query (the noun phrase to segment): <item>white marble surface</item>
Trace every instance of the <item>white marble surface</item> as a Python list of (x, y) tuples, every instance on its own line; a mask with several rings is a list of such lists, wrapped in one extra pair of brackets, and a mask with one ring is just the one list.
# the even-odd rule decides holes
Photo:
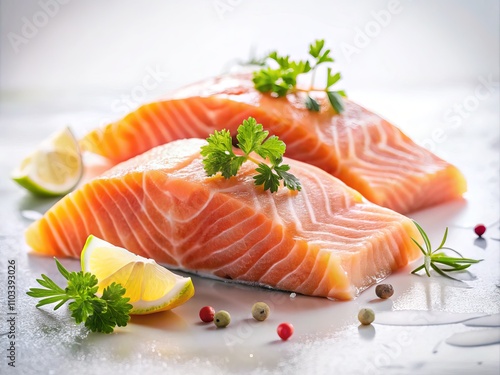
[[(50, 308), (35, 309), (35, 300), (25, 295), (27, 289), (35, 285), (35, 279), (43, 272), (59, 281), (53, 259), (32, 255), (23, 240), (23, 230), (31, 221), (22, 214), (25, 210), (44, 211), (53, 201), (33, 198), (9, 181), (8, 173), (37, 142), (53, 130), (70, 123), (80, 133), (102, 116), (108, 116), (106, 100), (93, 98), (34, 101), (4, 100), (0, 106), (0, 302), (0, 334), (7, 330), (6, 284), (7, 260), (14, 259), (17, 265), (16, 368), (9, 368), (4, 354), (0, 360), (1, 373), (9, 374), (107, 374), (111, 373), (184, 374), (244, 373), (259, 374), (325, 373), (358, 374), (460, 374), (464, 373), (498, 374), (500, 367), (500, 344), (466, 348), (449, 345), (444, 341), (454, 333), (468, 332), (484, 328), (467, 326), (461, 323), (438, 325), (410, 326), (373, 325), (361, 328), (356, 318), (359, 308), (369, 306), (379, 313), (396, 310), (423, 310), (433, 313), (417, 319), (442, 314), (470, 314), (476, 316), (500, 312), (499, 171), (499, 131), (498, 87), (456, 128), (447, 128), (442, 116), (451, 107), (474, 93), (474, 85), (430, 91), (350, 92), (352, 97), (401, 125), (417, 141), (427, 140), (437, 126), (445, 129), (446, 140), (435, 144), (435, 151), (456, 164), (467, 176), (470, 190), (466, 201), (447, 204), (411, 215), (428, 230), (434, 243), (438, 241), (446, 226), (450, 227), (449, 244), (469, 257), (484, 258), (483, 262), (470, 268), (470, 272), (460, 275), (464, 283), (454, 282), (434, 275), (430, 278), (409, 273), (420, 261), (389, 277), (387, 281), (395, 287), (395, 295), (388, 301), (375, 300), (374, 288), (370, 288), (354, 301), (344, 302), (301, 296), (290, 298), (289, 294), (193, 277), (197, 294), (187, 303), (171, 312), (133, 318), (128, 326), (108, 335), (89, 333), (70, 319), (66, 307), (54, 313)], [(230, 311), (234, 322), (222, 331), (199, 322), (198, 309), (207, 304)], [(253, 322), (250, 313), (251, 305), (260, 299), (271, 305), (271, 318), (262, 323)], [(283, 321), (293, 322), (296, 332), (288, 342), (281, 342), (276, 334), (276, 326)], [(484, 241), (478, 241), (471, 228), (480, 221), (489, 226)], [(79, 261), (66, 259), (62, 262), (73, 271), (79, 268)], [(0, 341), (2, 354), (8, 349), (8, 339), (2, 334)]]

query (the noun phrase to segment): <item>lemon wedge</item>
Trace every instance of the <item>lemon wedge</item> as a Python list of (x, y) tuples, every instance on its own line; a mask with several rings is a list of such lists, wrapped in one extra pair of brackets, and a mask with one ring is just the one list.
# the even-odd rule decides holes
[(36, 150), (24, 159), (21, 163), (19, 167), (14, 170), (11, 176), (14, 181), (36, 195), (45, 196), (58, 196), (63, 195), (71, 191), (79, 182), (82, 176), (83, 170), (83, 164), (77, 140), (68, 127), (52, 135), (41, 143)]
[(153, 259), (148, 259), (134, 254), (123, 248), (117, 247), (90, 234), (81, 253), (81, 264), (83, 272), (92, 272), (98, 279), (99, 294), (110, 284), (114, 282), (121, 284), (126, 290), (125, 297), (131, 298), (129, 302), (134, 307), (129, 314), (147, 314), (172, 309), (184, 303), (194, 295), (194, 288), (191, 278), (178, 276), (156, 263)]

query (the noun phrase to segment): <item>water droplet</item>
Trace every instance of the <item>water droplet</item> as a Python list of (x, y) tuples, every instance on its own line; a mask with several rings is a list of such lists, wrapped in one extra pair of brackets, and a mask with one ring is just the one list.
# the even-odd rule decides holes
[(500, 343), (500, 328), (491, 328), (489, 329), (477, 330), (466, 332), (456, 333), (446, 339), (446, 343), (451, 345), (465, 347), (490, 345)]
[(22, 217), (23, 217), (26, 219), (33, 221), (35, 221), (44, 216), (39, 212), (32, 210), (22, 210), (21, 213)]
[(410, 310), (409, 310), (399, 310), (395, 311), (388, 311), (378, 312), (374, 324), (390, 325), (399, 326), (401, 325), (414, 326), (437, 325), (459, 323), (467, 320), (484, 316), (482, 313), (451, 313), (443, 311)]
[(473, 319), (467, 321), (463, 323), (463, 324), (467, 326), (484, 327), (500, 327), (500, 314), (495, 314), (487, 316), (486, 316)]

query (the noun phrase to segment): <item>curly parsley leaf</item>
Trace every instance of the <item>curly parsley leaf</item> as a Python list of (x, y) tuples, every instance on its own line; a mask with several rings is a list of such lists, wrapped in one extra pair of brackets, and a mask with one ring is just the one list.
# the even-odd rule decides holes
[(117, 326), (126, 326), (130, 317), (125, 313), (130, 305), (128, 303), (130, 299), (122, 296), (124, 296), (126, 292), (124, 287), (114, 282), (106, 288), (105, 288), (101, 297), (107, 304), (107, 308), (106, 313), (109, 317), (109, 318), (115, 322)]
[(238, 140), (238, 147), (247, 155), (256, 150), (260, 147), (269, 134), (269, 132), (263, 130), (263, 126), (260, 124), (258, 124), (254, 118), (251, 117), (243, 121), (242, 124), (238, 127), (236, 139)]
[(343, 102), (342, 97), (338, 92), (332, 92), (328, 91), (327, 94), (329, 102), (337, 113), (342, 113), (344, 110), (344, 106)]
[(87, 321), (89, 317), (95, 313), (99, 314), (102, 310), (105, 303), (97, 297), (88, 295), (78, 297), (68, 305), (71, 315), (75, 320), (76, 323), (79, 324)]
[(257, 175), (253, 177), (255, 181), (255, 185), (264, 185), (264, 190), (270, 190), (272, 194), (277, 191), (279, 186), (279, 180), (280, 180), (279, 176), (275, 173), (271, 167), (264, 163), (260, 163), (256, 169), (258, 173)]
[[(332, 74), (332, 69), (328, 67), (327, 74), (327, 80), (324, 90), (318, 90), (314, 89), (315, 77), (316, 70), (319, 65), (326, 63), (333, 63), (334, 59), (330, 55), (331, 49), (324, 49), (325, 40), (317, 40), (309, 45), (309, 55), (313, 58), (314, 62), (312, 63), (308, 60), (291, 60), (289, 56), (281, 56), (275, 51), (271, 52), (267, 57), (278, 65), (278, 69), (267, 66), (253, 73), (253, 81), (256, 89), (261, 92), (266, 93), (279, 97), (285, 96), (289, 93), (306, 92), (307, 94), (304, 104), (308, 110), (317, 112), (320, 111), (320, 106), (317, 100), (309, 94), (314, 91), (324, 91), (327, 95), (330, 103), (332, 107), (337, 113), (341, 113), (344, 109), (343, 101), (342, 97), (346, 96), (344, 91), (331, 89), (341, 78), (341, 73)], [(300, 74), (303, 74), (311, 72), (311, 84), (309, 90), (297, 88), (297, 79)]]
[(210, 155), (210, 158), (204, 158), (203, 160), (204, 168), (208, 176), (212, 176), (219, 172), (226, 178), (236, 175), (241, 165), (245, 161), (245, 159), (234, 154), (232, 144), (232, 138), (228, 130), (217, 131), (217, 130), (207, 138), (208, 145), (204, 146), (201, 151), (202, 156)]
[(318, 58), (324, 46), (324, 40), (316, 40), (316, 41), (310, 44), (309, 47), (309, 53), (312, 57), (317, 58)]
[(312, 57), (316, 59), (316, 65), (318, 65), (325, 62), (334, 62), (334, 60), (330, 55), (330, 50), (323, 51), (324, 44), (324, 40), (316, 40), (315, 42), (309, 45), (309, 53)]
[(121, 285), (113, 283), (108, 287), (104, 289), (102, 297), (97, 296), (98, 286), (98, 281), (95, 275), (90, 273), (78, 272), (70, 272), (54, 257), (58, 269), (61, 274), (68, 282), (65, 290), (59, 286), (47, 276), (42, 274), (40, 279), (36, 281), (44, 288), (31, 288), (26, 294), (35, 298), (42, 298), (35, 307), (37, 307), (58, 302), (54, 309), (55, 311), (67, 302), (71, 300), (68, 306), (72, 316), (77, 324), (84, 323), (90, 331), (108, 333), (112, 332), (115, 326), (124, 326), (128, 323), (130, 310), (132, 309), (132, 305), (128, 304), (129, 299), (124, 297), (125, 290)]
[(332, 75), (332, 70), (333, 69), (329, 68), (327, 70), (327, 83), (326, 87), (327, 89), (334, 85), (336, 83), (341, 79), (341, 74), (338, 72)]
[(276, 96), (281, 97), (285, 96), (291, 88), (293, 88), (296, 84), (296, 77), (288, 72), (283, 71), (280, 69), (274, 69), (267, 67), (259, 71), (259, 74), (254, 74), (253, 82), (258, 90), (262, 92), (270, 92), (275, 94)]
[(309, 72), (312, 68), (309, 62), (310, 61), (292, 61), (289, 66), (289, 70), (290, 69), (296, 74), (295, 78), (296, 77), (300, 74), (304, 74)]
[[(238, 142), (238, 146), (244, 155), (237, 155), (233, 152), (231, 135), (228, 130), (216, 131), (207, 138), (207, 145), (201, 147), (204, 169), (209, 177), (219, 172), (226, 178), (236, 175), (242, 164), (248, 160), (257, 164), (256, 172), (258, 173), (254, 178), (256, 185), (263, 185), (265, 190), (276, 192), (280, 185), (281, 180), (287, 189), (301, 191), (301, 186), (299, 180), (289, 172), (290, 167), (282, 162), (286, 147), (285, 143), (276, 136), (269, 136), (269, 132), (253, 118), (249, 117), (238, 127), (236, 138)], [(252, 158), (251, 153), (258, 154), (261, 158), (269, 160), (271, 166)]]
[(306, 99), (305, 104), (306, 108), (310, 110), (310, 111), (319, 112), (320, 110), (320, 106), (318, 102), (314, 99), (308, 95)]
[(291, 190), (299, 190), (300, 192), (301, 188), (300, 181), (292, 174), (287, 171), (290, 169), (289, 165), (277, 165), (273, 167), (277, 175), (283, 180), (284, 186)]
[(266, 140), (263, 144), (256, 148), (255, 152), (263, 158), (269, 158), (274, 165), (275, 160), (282, 158), (285, 152), (286, 148), (286, 144), (277, 137), (273, 135)]
[(85, 323), (86, 327), (93, 331), (108, 333), (112, 333), (115, 326), (126, 326), (130, 317), (127, 312), (129, 298), (124, 298), (125, 290), (120, 284), (113, 283), (105, 288), (100, 299), (91, 301), (95, 313), (89, 316)]

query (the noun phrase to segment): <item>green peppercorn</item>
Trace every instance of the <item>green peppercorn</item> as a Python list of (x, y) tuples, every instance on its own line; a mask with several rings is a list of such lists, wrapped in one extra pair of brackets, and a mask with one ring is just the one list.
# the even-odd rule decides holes
[(382, 299), (386, 299), (390, 298), (394, 293), (394, 290), (391, 284), (379, 284), (381, 285), (377, 285), (375, 291), (377, 296)]
[(253, 305), (252, 310), (252, 315), (256, 320), (260, 321), (264, 321), (268, 317), (270, 313), (270, 309), (268, 305), (266, 303), (262, 302), (258, 302)]
[(226, 311), (225, 310), (221, 310), (214, 314), (214, 323), (218, 328), (222, 328), (226, 327), (230, 324), (231, 318), (230, 314)]
[(375, 319), (375, 314), (373, 310), (369, 308), (361, 308), (358, 314), (358, 318), (362, 325), (370, 325)]

